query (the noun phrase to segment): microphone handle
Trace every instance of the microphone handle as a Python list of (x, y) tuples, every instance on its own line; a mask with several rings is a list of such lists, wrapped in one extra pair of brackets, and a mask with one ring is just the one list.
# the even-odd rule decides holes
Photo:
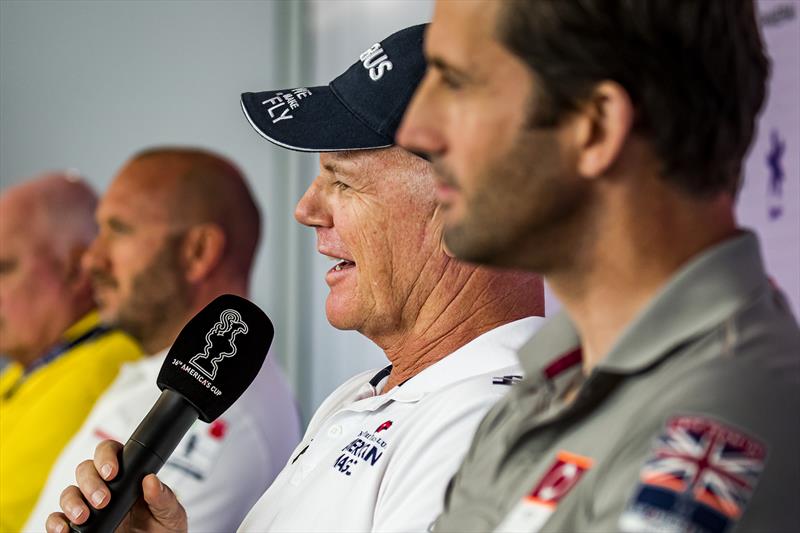
[(114, 531), (136, 501), (142, 494), (141, 484), (144, 477), (151, 473), (157, 473), (175, 449), (199, 415), (197, 411), (183, 396), (169, 389), (165, 389), (146, 417), (141, 422), (121, 451), (119, 459), (119, 469), (116, 478), (106, 483), (112, 495), (109, 504), (102, 509), (95, 509), (89, 504), (90, 515), (87, 521), (80, 525), (70, 524), (71, 531), (78, 533), (109, 533)]

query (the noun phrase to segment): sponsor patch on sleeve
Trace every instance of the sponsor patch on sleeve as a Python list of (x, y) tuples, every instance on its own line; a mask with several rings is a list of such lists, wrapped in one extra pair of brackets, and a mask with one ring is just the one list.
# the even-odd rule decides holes
[(683, 531), (701, 533), (724, 533), (734, 525), (742, 514), (755, 488), (766, 458), (766, 446), (754, 437), (710, 418), (695, 416), (680, 416), (669, 419), (640, 472), (639, 484), (620, 518), (619, 527), (622, 532), (640, 532)]
[(561, 450), (552, 465), (537, 483), (533, 490), (514, 506), (506, 517), (496, 528), (494, 532), (538, 532), (555, 510), (560, 500), (564, 498), (577, 484), (585, 473), (592, 465), (592, 459)]

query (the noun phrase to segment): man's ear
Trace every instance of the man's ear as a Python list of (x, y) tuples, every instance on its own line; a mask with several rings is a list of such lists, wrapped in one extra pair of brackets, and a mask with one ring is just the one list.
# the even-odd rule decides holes
[(90, 283), (90, 278), (88, 270), (83, 266), (83, 258), (88, 248), (84, 245), (76, 244), (69, 249), (62, 264), (64, 279), (68, 285), (78, 288), (78, 290), (84, 290)]
[(185, 266), (185, 275), (188, 282), (193, 283), (204, 280), (219, 264), (225, 251), (226, 239), (224, 232), (217, 224), (207, 223), (194, 226), (187, 231), (184, 237), (182, 245), (182, 259)]
[(627, 92), (618, 82), (604, 81), (595, 86), (587, 101), (581, 106), (581, 110), (577, 113), (576, 124), (577, 171), (584, 177), (595, 178), (606, 172), (618, 159), (630, 135), (634, 117), (634, 107)]

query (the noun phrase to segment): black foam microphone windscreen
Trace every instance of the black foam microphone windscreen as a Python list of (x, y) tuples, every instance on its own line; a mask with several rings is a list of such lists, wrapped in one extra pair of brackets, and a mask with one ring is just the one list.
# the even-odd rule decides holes
[(274, 335), (273, 327), (268, 317), (254, 304), (242, 298), (231, 295), (224, 295), (217, 298), (195, 316), (179, 334), (168, 354), (156, 381), (161, 390), (169, 389), (178, 392), (198, 410), (200, 420), (211, 422), (217, 418), (240, 397), (254, 379), (261, 367)]
[(111, 492), (110, 504), (99, 510), (91, 509), (90, 517), (83, 525), (71, 525), (72, 530), (85, 533), (113, 531), (140, 495), (142, 479), (149, 473), (157, 473), (198, 417), (206, 423), (215, 420), (241, 396), (257, 375), (265, 359), (274, 335), (273, 327), (268, 317), (253, 303), (235, 295), (224, 295), (215, 299), (188, 322), (172, 345), (159, 373), (157, 384), (162, 391), (160, 398), (134, 432), (122, 450), (118, 475), (107, 484)]

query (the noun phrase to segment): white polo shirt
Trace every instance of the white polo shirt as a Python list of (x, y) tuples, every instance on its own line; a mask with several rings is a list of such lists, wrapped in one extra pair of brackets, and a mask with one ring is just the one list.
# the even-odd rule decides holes
[(302, 441), (283, 470), (241, 525), (240, 532), (291, 531), (301, 532), (362, 531), (424, 531), (441, 511), (445, 488), (469, 447), (474, 431), (487, 410), (509, 390), (509, 386), (521, 378), (522, 373), (515, 352), (533, 335), (543, 319), (531, 316), (487, 332), (385, 394), (380, 394), (388, 378), (390, 368), (362, 373), (344, 383), (325, 400), (313, 417)]
[[(215, 533), (234, 531), (248, 511), (279, 472), (299, 439), (300, 429), (295, 402), (282, 374), (273, 357), (268, 357), (255, 381), (228, 411), (210, 425), (197, 421), (159, 473), (159, 478), (174, 490), (187, 512), (190, 531)], [(166, 356), (165, 352), (123, 366), (117, 378), (96, 403), (81, 429), (64, 449), (52, 469), (46, 485), (23, 531), (38, 532), (43, 530), (47, 515), (59, 509), (59, 497), (64, 488), (75, 483), (74, 469), (80, 462), (93, 457), (95, 448), (101, 440), (113, 439), (124, 443), (141, 421), (160, 395), (156, 379)]]

